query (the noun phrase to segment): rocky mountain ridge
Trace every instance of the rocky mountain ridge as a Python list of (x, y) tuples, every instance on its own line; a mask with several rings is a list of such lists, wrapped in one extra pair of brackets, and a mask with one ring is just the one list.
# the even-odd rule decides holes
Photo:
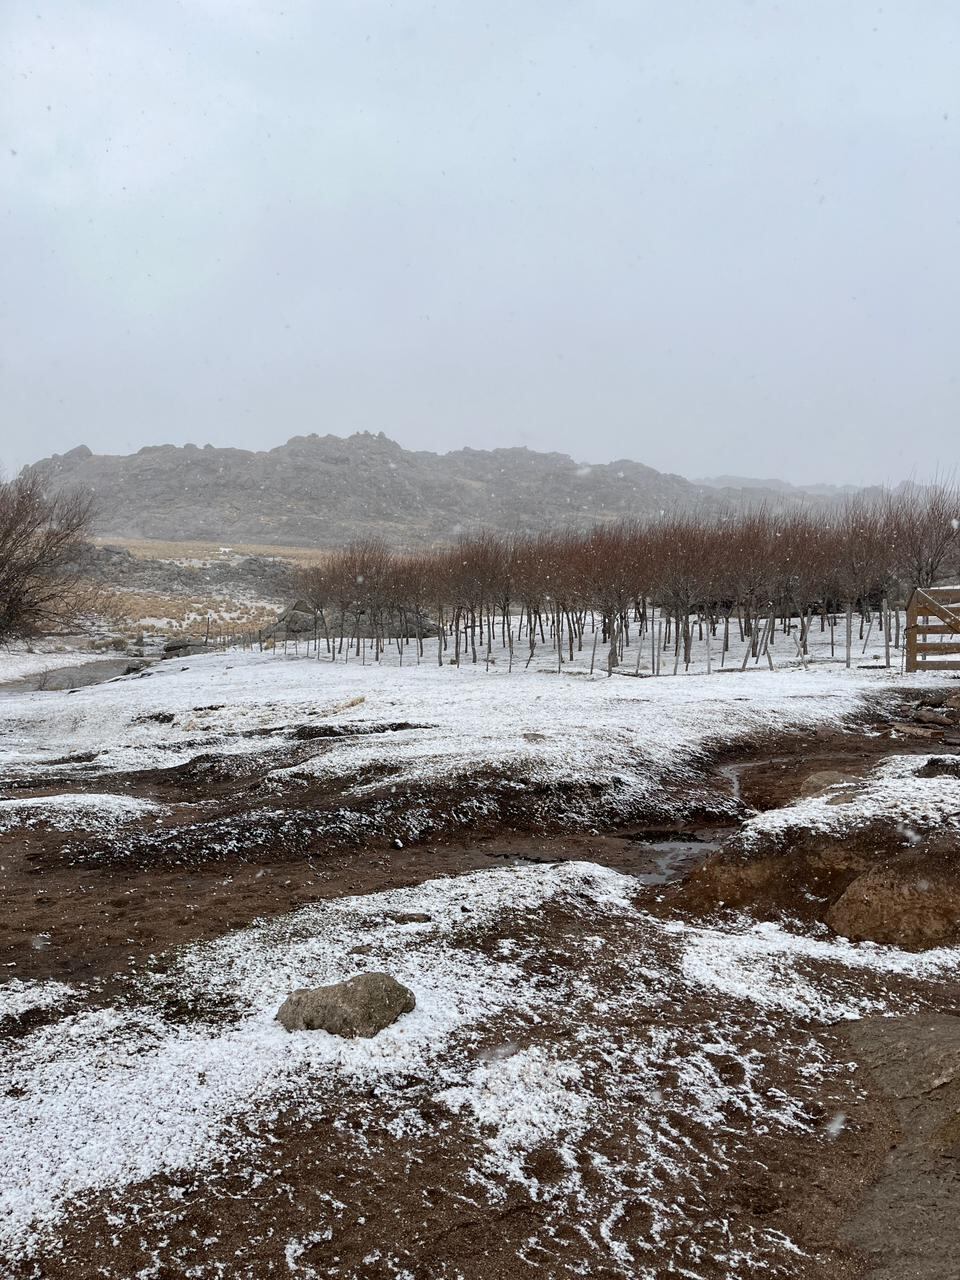
[(80, 486), (92, 492), (96, 503), (95, 533), (108, 538), (223, 541), (295, 546), (336, 546), (360, 536), (380, 535), (399, 548), (444, 542), (466, 529), (534, 531), (563, 524), (588, 525), (601, 520), (655, 515), (664, 510), (696, 507), (712, 510), (766, 500), (777, 503), (809, 500), (804, 493), (751, 488), (715, 488), (624, 459), (600, 465), (581, 465), (565, 454), (537, 452), (526, 448), (462, 449), (444, 454), (407, 450), (384, 435), (364, 432), (345, 437), (310, 435), (293, 437), (283, 445), (266, 451), (174, 445), (148, 446), (131, 455), (97, 455), (84, 446), (41, 460), (24, 470), (39, 475), (53, 491)]

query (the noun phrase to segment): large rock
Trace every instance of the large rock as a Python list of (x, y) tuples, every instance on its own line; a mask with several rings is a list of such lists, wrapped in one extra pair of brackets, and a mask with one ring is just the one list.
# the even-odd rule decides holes
[(943, 777), (960, 779), (960, 757), (952, 756), (932, 756), (925, 764), (916, 770), (916, 777), (931, 778)]
[(329, 986), (298, 989), (288, 996), (275, 1017), (288, 1031), (303, 1030), (322, 1030), (347, 1038), (361, 1037), (369, 1038), (393, 1023), (403, 1014), (413, 1011), (416, 1002), (413, 992), (387, 974), (380, 972), (369, 972)]
[(825, 914), (825, 922), (838, 933), (855, 941), (868, 940), (912, 950), (955, 944), (960, 936), (960, 892), (956, 863), (937, 867), (936, 858), (919, 855), (890, 865), (873, 867), (852, 881)]

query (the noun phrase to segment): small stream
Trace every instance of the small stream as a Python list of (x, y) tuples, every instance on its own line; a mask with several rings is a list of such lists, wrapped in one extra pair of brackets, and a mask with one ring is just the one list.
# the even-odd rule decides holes
[(668, 884), (681, 878), (719, 847), (719, 842), (708, 843), (700, 841), (670, 841), (659, 844), (647, 845), (651, 864), (648, 870), (638, 870), (632, 873), (643, 884), (654, 886)]
[(794, 755), (774, 755), (736, 761), (717, 766), (716, 772), (729, 782), (732, 799), (737, 802), (742, 801), (742, 778), (745, 771), (761, 767), (790, 764), (797, 765), (799, 759)]

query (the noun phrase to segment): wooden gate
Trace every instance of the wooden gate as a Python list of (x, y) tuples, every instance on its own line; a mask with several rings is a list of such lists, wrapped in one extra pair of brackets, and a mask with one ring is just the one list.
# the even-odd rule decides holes
[(907, 604), (906, 633), (906, 671), (960, 671), (960, 585), (914, 589)]

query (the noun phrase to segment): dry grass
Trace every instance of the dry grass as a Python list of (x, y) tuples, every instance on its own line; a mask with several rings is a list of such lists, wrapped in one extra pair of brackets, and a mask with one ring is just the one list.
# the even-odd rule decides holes
[(179, 631), (192, 632), (205, 631), (209, 616), (211, 636), (253, 630), (274, 622), (277, 610), (224, 596), (203, 596), (191, 597), (158, 593), (127, 591), (107, 587), (102, 590), (99, 611), (107, 621), (125, 635), (145, 633)]
[[(187, 541), (165, 541), (159, 540), (100, 537), (93, 539), (95, 545), (121, 547), (139, 559), (156, 560), (216, 560), (222, 558), (222, 550), (228, 544)], [(228, 548), (231, 554), (247, 556), (265, 556), (301, 564), (315, 564), (324, 562), (330, 554), (329, 550), (297, 547), (274, 546), (265, 544), (231, 543)]]

